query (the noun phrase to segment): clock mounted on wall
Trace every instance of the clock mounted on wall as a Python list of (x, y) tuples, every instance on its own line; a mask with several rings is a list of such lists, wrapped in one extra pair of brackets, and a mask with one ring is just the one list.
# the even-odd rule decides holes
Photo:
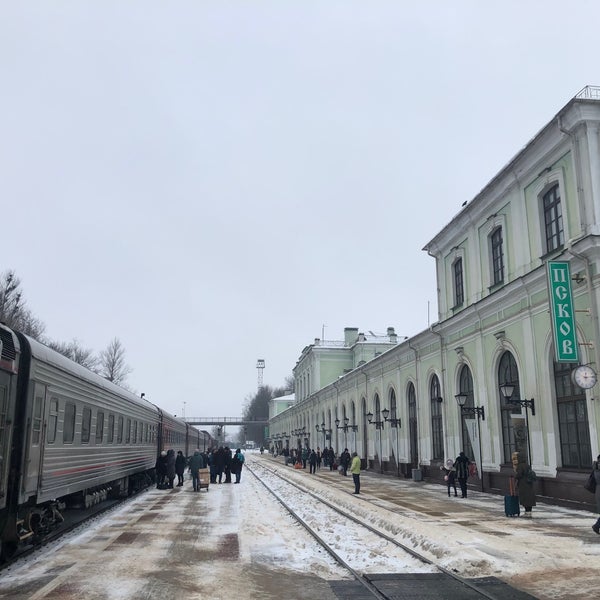
[(571, 371), (571, 378), (573, 383), (583, 389), (590, 389), (596, 385), (597, 381), (597, 374), (591, 366), (587, 365), (580, 365)]

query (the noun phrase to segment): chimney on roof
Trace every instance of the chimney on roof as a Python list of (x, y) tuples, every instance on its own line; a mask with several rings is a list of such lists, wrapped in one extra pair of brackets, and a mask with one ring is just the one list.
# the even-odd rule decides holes
[(387, 330), (387, 334), (391, 343), (397, 343), (397, 335), (393, 327), (388, 327)]
[(362, 332), (361, 331), (358, 335), (358, 342), (364, 342), (366, 341), (366, 337), (364, 333)]
[(344, 330), (344, 342), (345, 346), (352, 346), (356, 341), (358, 334), (358, 328), (346, 327)]
[(320, 338), (315, 338), (314, 341), (314, 346), (319, 346), (321, 341)]

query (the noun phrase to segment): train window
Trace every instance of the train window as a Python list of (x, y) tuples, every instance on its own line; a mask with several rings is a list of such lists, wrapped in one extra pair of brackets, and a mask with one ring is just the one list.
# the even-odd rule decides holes
[(83, 407), (82, 422), (81, 439), (82, 443), (89, 443), (90, 439), (91, 419), (91, 409), (88, 407)]
[(32, 419), (32, 436), (31, 440), (33, 445), (39, 445), (40, 441), (42, 418), (42, 414), (43, 396), (36, 396), (34, 403)]
[(49, 414), (48, 426), (47, 435), (47, 443), (54, 443), (56, 438), (57, 425), (58, 421), (58, 398), (52, 397), (50, 401)]
[(0, 385), (0, 448), (2, 448), (3, 441), (5, 436), (6, 418), (7, 408), (6, 391), (6, 387)]
[(131, 419), (127, 419), (126, 430), (126, 442), (128, 445), (131, 441)]
[(108, 443), (113, 443), (114, 439), (114, 416), (113, 414), (109, 414), (108, 423)]
[(123, 416), (118, 416), (118, 421), (117, 442), (120, 445), (123, 441)]
[(137, 443), (138, 426), (138, 422), (136, 421), (134, 421), (134, 425), (133, 442), (134, 444)]
[(97, 414), (96, 425), (96, 434), (95, 438), (96, 444), (101, 444), (103, 439), (104, 419), (104, 413), (99, 411)]
[(76, 409), (75, 404), (68, 402), (65, 405), (64, 421), (63, 434), (63, 443), (72, 443), (74, 439)]
[(144, 426), (145, 433), (144, 437), (145, 443), (149, 443), (149, 428), (148, 423), (145, 423)]

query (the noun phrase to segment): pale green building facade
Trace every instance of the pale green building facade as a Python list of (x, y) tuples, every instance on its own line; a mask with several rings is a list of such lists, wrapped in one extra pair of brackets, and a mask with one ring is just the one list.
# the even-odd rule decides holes
[[(441, 478), (439, 466), (463, 450), (473, 459), (481, 455), (477, 475), (469, 481), (479, 488), (504, 493), (511, 470), (510, 456), (515, 449), (528, 455), (538, 476), (538, 493), (554, 501), (589, 502), (592, 498), (581, 485), (600, 449), (598, 387), (593, 380), (599, 340), (600, 194), (600, 89), (587, 87), (574, 98), (423, 248), (435, 259), (438, 296), (438, 322), (410, 339), (395, 341), (378, 354), (356, 361), (315, 345), (305, 349), (295, 369), (297, 404), (271, 419), (270, 431), (288, 444), (332, 445), (338, 451), (346, 447), (356, 450), (370, 468), (409, 476), (418, 473), (432, 479)], [(547, 269), (549, 262), (565, 263), (570, 270), (570, 286), (573, 299), (577, 355), (556, 357)], [(499, 386), (509, 383), (514, 389), (508, 403)], [(578, 380), (572, 376), (579, 365), (588, 365)], [(559, 318), (571, 311), (561, 304)], [(460, 408), (456, 396), (466, 403)]]

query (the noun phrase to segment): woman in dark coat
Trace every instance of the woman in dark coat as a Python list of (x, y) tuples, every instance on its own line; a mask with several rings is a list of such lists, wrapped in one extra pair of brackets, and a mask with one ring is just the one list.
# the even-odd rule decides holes
[(459, 456), (457, 458), (454, 463), (454, 468), (456, 471), (456, 477), (458, 480), (461, 490), (461, 497), (466, 499), (467, 495), (467, 481), (469, 474), (469, 467), (471, 463), (467, 456), (466, 456), (464, 452), (460, 452)]
[[(596, 461), (593, 462), (593, 472), (596, 483), (596, 487), (595, 496), (597, 512), (600, 513), (600, 455), (598, 455)], [(600, 517), (592, 527), (596, 534), (600, 534)]]
[(175, 462), (175, 468), (178, 479), (178, 483), (177, 486), (183, 486), (184, 482), (184, 474), (187, 461), (185, 457), (184, 458), (183, 453), (180, 449), (177, 454)]
[(519, 503), (525, 508), (525, 512), (524, 517), (532, 518), (532, 507), (536, 505), (536, 496), (534, 486), (534, 482), (531, 469), (527, 463), (525, 454), (521, 452), (513, 452), (512, 456), (513, 468), (517, 485), (519, 499)]

